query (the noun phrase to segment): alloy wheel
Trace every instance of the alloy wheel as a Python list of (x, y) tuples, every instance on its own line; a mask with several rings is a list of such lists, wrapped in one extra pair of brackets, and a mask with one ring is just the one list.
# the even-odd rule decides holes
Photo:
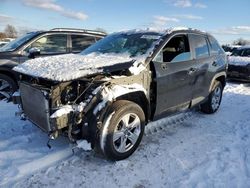
[(213, 109), (213, 110), (217, 110), (219, 108), (221, 99), (221, 92), (222, 94), (221, 89), (220, 87), (216, 87), (213, 93), (212, 99), (211, 103), (212, 101), (212, 105), (211, 105)]
[(10, 99), (12, 92), (12, 88), (10, 84), (5, 80), (4, 79), (0, 79), (0, 99), (2, 99), (6, 98), (8, 100)]
[(129, 114), (126, 114), (122, 117), (120, 119), (113, 134), (113, 145), (116, 151), (120, 153), (124, 153), (130, 150), (136, 143), (140, 135), (141, 131), (141, 123), (140, 119), (136, 114), (132, 113), (127, 113)]

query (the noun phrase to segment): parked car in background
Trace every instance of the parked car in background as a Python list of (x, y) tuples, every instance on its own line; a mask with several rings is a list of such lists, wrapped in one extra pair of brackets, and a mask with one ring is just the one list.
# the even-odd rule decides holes
[(222, 45), (222, 47), (226, 53), (227, 55), (231, 55), (234, 50), (241, 47), (240, 45)]
[(5, 45), (14, 40), (16, 39), (14, 38), (3, 38), (5, 39), (1, 39), (0, 42), (0, 48)]
[(0, 48), (7, 44), (9, 42), (0, 41)]
[(74, 54), (30, 60), (13, 69), (21, 74), (20, 87), (20, 96), (15, 95), (14, 100), (22, 106), (24, 115), (44, 131), (48, 133), (51, 139), (55, 139), (60, 135), (67, 135), (70, 141), (74, 142), (78, 139), (85, 139), (91, 143), (92, 148), (99, 150), (108, 158), (114, 160), (121, 160), (127, 158), (136, 150), (143, 136), (145, 124), (171, 114), (199, 106), (202, 112), (210, 114), (217, 111), (221, 102), (223, 89), (226, 83), (226, 77), (227, 59), (224, 51), (212, 35), (197, 30), (181, 28), (177, 28), (164, 31), (140, 30), (116, 33), (108, 36), (86, 49), (80, 54)]
[(250, 81), (250, 46), (244, 46), (234, 50), (229, 58), (228, 73), (228, 78), (236, 80), (249, 81)]
[(31, 32), (13, 41), (12, 41), (0, 48), (0, 100), (4, 98), (10, 99), (13, 92), (17, 90), (17, 78), (15, 74), (12, 70), (13, 67), (24, 62), (29, 59), (40, 57), (51, 56), (62, 54), (73, 53), (78, 53), (94, 43), (105, 36), (106, 34), (102, 32), (89, 30), (75, 29), (58, 28), (48, 31), (41, 31)]

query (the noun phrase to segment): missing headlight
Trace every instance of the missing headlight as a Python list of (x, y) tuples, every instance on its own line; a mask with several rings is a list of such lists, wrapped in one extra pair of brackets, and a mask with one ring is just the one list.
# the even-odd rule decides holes
[(77, 97), (77, 85), (72, 85), (68, 86), (62, 91), (61, 96), (61, 100), (62, 104), (68, 104), (74, 101)]

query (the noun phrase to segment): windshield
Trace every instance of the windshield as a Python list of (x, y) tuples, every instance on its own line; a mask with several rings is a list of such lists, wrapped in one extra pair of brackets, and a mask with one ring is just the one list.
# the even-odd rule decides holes
[(138, 56), (139, 55), (143, 55), (152, 47), (153, 43), (161, 38), (161, 34), (153, 32), (149, 32), (147, 33), (132, 33), (134, 34), (126, 33), (119, 33), (110, 35), (99, 41), (93, 45), (83, 51), (81, 54), (85, 54), (84, 55), (96, 52), (97, 53), (127, 53), (132, 57)]
[(37, 34), (37, 32), (31, 32), (33, 33), (28, 33), (25, 35), (16, 39), (17, 40), (12, 41), (0, 48), (0, 51), (12, 51), (14, 50), (23, 44), (27, 41), (31, 39), (31, 38)]

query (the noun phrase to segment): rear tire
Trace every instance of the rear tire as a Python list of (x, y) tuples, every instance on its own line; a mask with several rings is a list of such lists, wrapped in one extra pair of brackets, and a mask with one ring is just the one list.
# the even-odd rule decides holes
[(112, 105), (104, 121), (103, 126), (100, 137), (100, 147), (105, 157), (111, 160), (120, 160), (128, 158), (132, 153), (136, 150), (140, 143), (144, 133), (145, 123), (145, 116), (143, 111), (140, 106), (132, 102), (124, 100), (120, 100), (112, 104)]
[(217, 81), (215, 81), (213, 88), (210, 94), (209, 95), (208, 100), (203, 104), (201, 104), (201, 106), (200, 110), (205, 113), (207, 114), (211, 114), (216, 112), (219, 108), (221, 103), (222, 98), (223, 88), (221, 82)]
[(12, 95), (18, 88), (18, 87), (15, 81), (10, 77), (6, 75), (2, 74), (0, 74), (0, 100), (4, 99), (8, 99), (6, 100), (11, 101), (12, 97)]

